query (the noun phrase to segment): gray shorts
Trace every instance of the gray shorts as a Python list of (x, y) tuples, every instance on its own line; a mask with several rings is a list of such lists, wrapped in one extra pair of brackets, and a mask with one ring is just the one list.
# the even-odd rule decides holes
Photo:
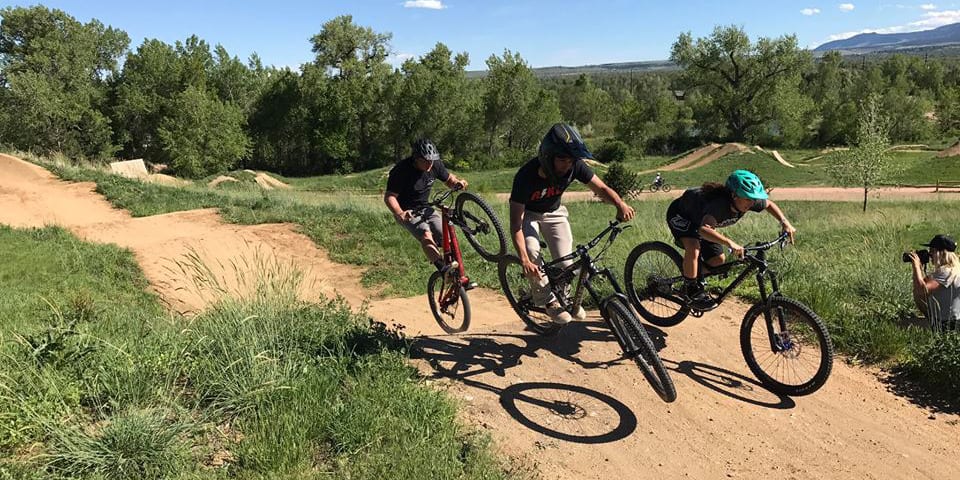
[(431, 231), (435, 244), (442, 244), (442, 221), (440, 213), (429, 207), (418, 210), (412, 210), (413, 216), (409, 222), (405, 222), (397, 221), (413, 235), (418, 240), (422, 240), (426, 232)]

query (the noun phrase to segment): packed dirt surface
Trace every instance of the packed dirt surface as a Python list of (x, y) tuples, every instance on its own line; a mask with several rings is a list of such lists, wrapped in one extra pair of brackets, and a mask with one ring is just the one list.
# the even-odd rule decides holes
[(693, 151), (670, 164), (638, 173), (643, 174), (659, 171), (683, 171), (704, 166), (712, 162), (729, 154), (746, 152), (750, 151), (748, 146), (738, 143), (727, 143), (723, 144), (711, 143)]
[(936, 157), (941, 158), (949, 157), (960, 156), (960, 140), (949, 148), (943, 150), (936, 155)]
[[(504, 299), (496, 292), (478, 289), (469, 292), (475, 315), (469, 334), (444, 335), (434, 322), (424, 296), (372, 301), (367, 313), (383, 322), (402, 325), (408, 335), (417, 337), (413, 349), (417, 364), (436, 388), (446, 389), (462, 403), (462, 420), (491, 434), (501, 452), (549, 479), (665, 478), (670, 479), (759, 478), (807, 479), (814, 478), (934, 479), (957, 478), (960, 467), (960, 415), (921, 407), (892, 392), (897, 384), (882, 381), (882, 373), (836, 361), (831, 378), (823, 389), (808, 397), (791, 398), (774, 395), (757, 383), (742, 360), (736, 333), (747, 305), (730, 301), (701, 319), (691, 318), (671, 329), (649, 329), (675, 381), (679, 397), (673, 404), (662, 403), (633, 364), (619, 360), (619, 348), (593, 311), (586, 321), (570, 323), (557, 337), (543, 338), (525, 330)], [(0, 155), (0, 223), (21, 227), (58, 224), (89, 241), (116, 243), (133, 251), (156, 292), (174, 311), (195, 312), (213, 298), (196, 293), (191, 266), (201, 260), (223, 277), (223, 284), (244, 291), (242, 277), (264, 262), (282, 270), (291, 264), (304, 271), (307, 299), (316, 292), (341, 295), (358, 308), (373, 294), (359, 286), (360, 268), (335, 264), (293, 225), (226, 225), (214, 210), (199, 210), (133, 219), (93, 192), (93, 183), (63, 183), (41, 168)]]

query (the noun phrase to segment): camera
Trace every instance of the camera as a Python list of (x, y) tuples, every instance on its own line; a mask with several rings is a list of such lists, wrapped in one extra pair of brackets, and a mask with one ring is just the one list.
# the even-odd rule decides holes
[[(921, 264), (926, 265), (930, 260), (930, 252), (927, 250), (919, 250), (915, 252), (919, 258)], [(910, 252), (904, 252), (902, 256), (902, 261), (907, 263), (911, 262), (910, 256)]]

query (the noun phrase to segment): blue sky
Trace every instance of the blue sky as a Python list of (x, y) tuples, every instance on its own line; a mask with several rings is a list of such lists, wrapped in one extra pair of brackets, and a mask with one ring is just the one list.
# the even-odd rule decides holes
[[(483, 69), (485, 59), (506, 49), (518, 52), (533, 66), (576, 65), (626, 61), (667, 59), (671, 44), (681, 32), (690, 31), (696, 36), (708, 35), (716, 24), (743, 26), (752, 38), (796, 34), (802, 47), (813, 47), (830, 40), (868, 31), (885, 33), (923, 30), (960, 21), (960, 0), (948, 2), (845, 1), (755, 0), (710, 1), (706, 0), (645, 1), (621, 0), (538, 1), (530, 0), (273, 0), (269, 2), (241, 0), (178, 0), (133, 2), (129, 0), (52, 0), (41, 3), (50, 8), (58, 8), (84, 22), (93, 18), (128, 32), (133, 50), (147, 38), (156, 38), (171, 44), (194, 33), (212, 45), (221, 44), (232, 54), (244, 59), (256, 51), (267, 65), (296, 67), (313, 59), (309, 40), (326, 21), (338, 15), (351, 14), (357, 24), (393, 34), (391, 63), (398, 64), (406, 57), (423, 55), (441, 41), (456, 52), (466, 51), (470, 56), (470, 70)], [(38, 3), (0, 0), (0, 6), (26, 6)]]

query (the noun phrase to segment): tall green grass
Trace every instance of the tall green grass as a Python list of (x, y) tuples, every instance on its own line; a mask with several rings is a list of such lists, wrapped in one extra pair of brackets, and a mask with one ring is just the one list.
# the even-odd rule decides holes
[[(1, 228), (0, 246), (26, 260), (0, 264), (0, 297), (24, 296), (26, 292), (47, 292), (46, 310), (30, 302), (4, 304), (3, 340), (0, 344), (0, 478), (158, 479), (163, 478), (506, 478), (507, 467), (492, 455), (488, 440), (457, 423), (455, 404), (440, 392), (427, 387), (406, 360), (407, 343), (400, 335), (353, 312), (340, 300), (311, 305), (293, 299), (288, 281), (252, 280), (248, 283), (261, 286), (256, 295), (243, 301), (225, 298), (213, 308), (192, 319), (167, 317), (154, 298), (143, 292), (144, 283), (130, 253), (114, 247), (84, 244), (60, 229), (16, 230)], [(71, 291), (65, 285), (85, 293), (81, 301), (58, 301)], [(57, 271), (61, 282), (33, 272)]]

